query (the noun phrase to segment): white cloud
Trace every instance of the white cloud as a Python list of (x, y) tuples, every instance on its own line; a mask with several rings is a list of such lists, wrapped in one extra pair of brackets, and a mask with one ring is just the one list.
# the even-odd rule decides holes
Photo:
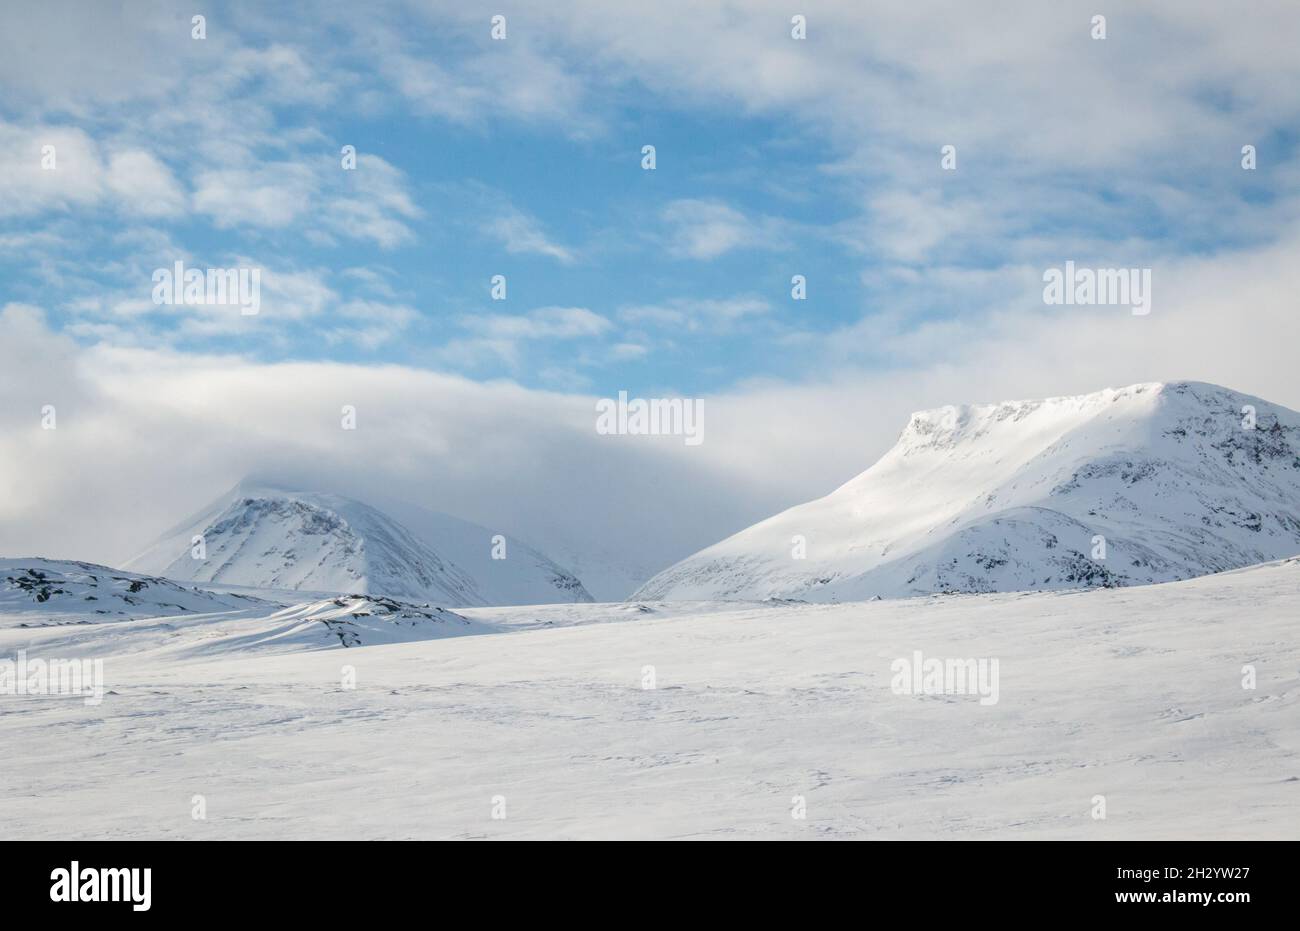
[(359, 152), (354, 170), (343, 170), (341, 159), (313, 157), (303, 162), (274, 162), (254, 167), (203, 171), (198, 176), (194, 201), (196, 210), (211, 215), (218, 227), (253, 226), (280, 228), (299, 223), (311, 212), (318, 229), (348, 239), (369, 239), (388, 249), (409, 240), (413, 234), (405, 221), (422, 215), (407, 191), (404, 174), (379, 156)]
[[(438, 358), (445, 364), (459, 371), (494, 364), (504, 364), (512, 371), (519, 371), (529, 346), (544, 341), (567, 341), (599, 338), (611, 331), (613, 323), (585, 307), (542, 307), (521, 315), (492, 314), (482, 315), (463, 315), (459, 321), (462, 327), (473, 335), (468, 338), (450, 340), (438, 352)], [(559, 368), (553, 366), (548, 369), (547, 383), (570, 385), (582, 384), (582, 377), (571, 368), (565, 369), (563, 378), (558, 377)]]
[(114, 154), (109, 163), (106, 176), (107, 186), (120, 203), (130, 212), (149, 217), (178, 216), (186, 208), (186, 196), (169, 169), (149, 153), (139, 150), (130, 150)]
[(305, 165), (281, 162), (249, 168), (202, 171), (197, 177), (194, 198), (195, 209), (212, 217), (218, 227), (224, 228), (241, 225), (283, 227), (294, 222), (307, 211), (318, 186), (316, 175)]
[(423, 214), (406, 190), (406, 179), (402, 172), (380, 157), (367, 153), (358, 153), (356, 169), (344, 171), (338, 161), (322, 170), (332, 173), (323, 180), (323, 187), (332, 180), (334, 189), (341, 192), (328, 201), (320, 215), (325, 226), (343, 237), (372, 240), (383, 248), (392, 248), (414, 238), (411, 229), (404, 221), (417, 218)]
[(407, 305), (364, 300), (353, 300), (342, 304), (338, 309), (338, 314), (350, 324), (325, 331), (324, 336), (331, 343), (351, 344), (367, 350), (373, 350), (395, 341), (418, 316), (418, 311)]
[(669, 228), (667, 243), (670, 253), (677, 256), (703, 260), (712, 259), (734, 250), (745, 248), (777, 248), (782, 241), (778, 222), (770, 218), (753, 218), (726, 204), (716, 200), (678, 199), (667, 204), (661, 211), (661, 217)]
[(485, 231), (491, 236), (501, 242), (508, 252), (514, 254), (527, 253), (547, 256), (565, 264), (572, 264), (575, 259), (574, 253), (569, 249), (554, 242), (548, 237), (537, 219), (512, 207), (488, 221)]
[(753, 296), (742, 296), (726, 299), (702, 299), (680, 298), (654, 305), (635, 305), (619, 310), (619, 320), (632, 325), (661, 328), (678, 333), (692, 333), (705, 332), (717, 335), (733, 331), (738, 322), (769, 314), (771, 306), (766, 300)]
[(620, 361), (641, 359), (650, 353), (650, 348), (642, 344), (626, 342), (620, 342), (611, 347), (610, 356), (613, 360)]
[[(216, 42), (200, 48), (198, 43), (178, 43), (176, 36), (188, 36), (189, 13), (156, 5), (151, 8), (130, 4), (107, 5), (54, 0), (25, 8), (14, 4), (0, 4), (0, 87), (4, 87), (8, 107), (66, 112), (79, 119), (126, 101), (174, 99), (176, 90), (204, 61), (221, 57)], [(189, 56), (189, 68), (180, 67), (181, 56)]]
[(540, 339), (565, 339), (598, 336), (608, 331), (612, 325), (607, 319), (585, 308), (577, 307), (543, 307), (522, 315), (501, 315), (467, 316), (462, 318), (462, 323), (466, 328), (490, 338), (513, 340)]
[(372, 21), (361, 27), (367, 48), (383, 74), (417, 114), (441, 118), (460, 124), (480, 126), (501, 118), (531, 123), (549, 123), (576, 137), (591, 134), (595, 123), (585, 107), (584, 81), (564, 56), (542, 53), (529, 39), (546, 36), (547, 21), (533, 21), (531, 29), (523, 24), (524, 14), (511, 15), (513, 35), (506, 41), (487, 41), (482, 15), (418, 6), (406, 12), (412, 17), (426, 19), (428, 27), (446, 35), (450, 29), (460, 32), (455, 45), (461, 56), (449, 61), (445, 55), (435, 56), (411, 40), (410, 31), (379, 27)]
[(45, 125), (24, 127), (0, 121), (0, 217), (11, 216), (23, 217), (80, 209), (106, 207), (128, 214), (150, 217), (176, 216), (185, 206), (185, 194), (169, 168), (149, 152), (135, 148), (114, 148), (105, 153), (89, 135), (79, 128)]
[[(602, 16), (601, 0), (579, 0), (553, 28), (557, 39), (594, 58), (596, 74), (634, 75), (640, 84), (689, 103), (733, 102), (747, 112), (788, 114), (819, 127), (830, 142), (852, 147), (878, 139), (880, 152), (903, 152), (925, 171), (938, 164), (938, 147), (947, 142), (982, 160), (1051, 161), (1058, 169), (1118, 164), (1172, 150), (1189, 159), (1211, 159), (1216, 155), (1179, 145), (1208, 133), (1234, 139), (1241, 130), (1300, 114), (1300, 63), (1294, 54), (1295, 8), (1285, 0), (1262, 3), (1248, 19), (1214, 0), (1147, 6), (1126, 16), (1112, 16), (1109, 39), (1096, 42), (1089, 37), (1090, 18), (1097, 10), (1081, 0), (1050, 4), (1021, 0), (992, 9), (962, 1), (865, 5), (847, 0), (809, 4), (807, 41), (795, 42), (773, 22), (789, 23), (790, 8), (780, 0), (757, 0), (741, 8), (670, 0)], [(1215, 87), (1236, 89), (1231, 108), (1205, 90)], [(862, 152), (864, 174), (879, 167)], [(1151, 75), (1152, 62), (1160, 62), (1158, 78)]]
[(294, 104), (325, 105), (335, 98), (337, 91), (328, 71), (312, 67), (299, 49), (280, 43), (274, 43), (263, 49), (243, 47), (226, 57), (219, 73), (221, 80), (231, 86), (247, 82), (258, 82), (260, 93), (279, 104)]
[[(0, 343), (7, 363), (0, 366), (0, 480), (19, 493), (0, 496), (0, 554), (39, 553), (120, 563), (151, 537), (251, 472), (366, 498), (384, 496), (404, 498), (544, 542), (561, 534), (586, 551), (621, 551), (659, 567), (683, 549), (705, 544), (717, 526), (743, 520), (753, 511), (735, 510), (744, 493), (723, 487), (723, 477), (686, 455), (681, 442), (636, 443), (596, 434), (593, 398), (525, 389), (505, 382), (486, 384), (409, 367), (307, 362), (259, 364), (228, 356), (189, 354), (154, 348), (83, 347), (46, 329), (35, 309), (11, 305), (0, 312)], [(352, 403), (358, 411), (357, 431), (339, 429), (339, 408)], [(56, 404), (58, 430), (40, 430), (40, 408)], [(604, 494), (612, 475), (618, 475), (619, 494)]]

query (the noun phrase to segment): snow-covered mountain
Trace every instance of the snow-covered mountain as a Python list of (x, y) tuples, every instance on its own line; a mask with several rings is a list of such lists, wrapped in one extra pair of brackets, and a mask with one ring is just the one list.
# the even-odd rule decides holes
[[(495, 531), (411, 506), (402, 510), (401, 522), (366, 504), (337, 495), (304, 492), (245, 482), (175, 529), (127, 564), (129, 569), (216, 586), (239, 586), (284, 591), (366, 594), (453, 606), (585, 602), (593, 600), (577, 578), (539, 552), (503, 534), (505, 558), (493, 559)], [(191, 540), (202, 536), (202, 558), (195, 557)]]
[(634, 600), (790, 598), (826, 602), (944, 592), (980, 592), (1132, 585), (1187, 578), (1300, 554), (1300, 414), (1257, 398), (1202, 382), (1142, 384), (1080, 396), (987, 405), (950, 406), (914, 414), (894, 447), (872, 467), (825, 497), (780, 513), (688, 558), (655, 576), (633, 595)]
[(558, 529), (540, 536), (545, 542), (545, 551), (576, 575), (597, 602), (621, 602), (648, 580), (654, 573), (616, 547), (602, 546), (599, 541), (593, 543), (589, 541), (575, 542)]

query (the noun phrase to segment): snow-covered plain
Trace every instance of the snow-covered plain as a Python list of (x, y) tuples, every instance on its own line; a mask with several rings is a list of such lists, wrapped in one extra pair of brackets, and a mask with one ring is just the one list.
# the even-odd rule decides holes
[[(845, 604), (657, 602), (459, 609), (421, 620), (409, 607), (360, 599), (291, 604), (193, 604), (173, 617), (87, 616), (83, 590), (37, 602), (28, 589), (10, 589), (0, 608), (0, 656), (103, 657), (108, 693), (97, 707), (71, 697), (0, 697), (0, 738), (8, 754), (0, 816), (7, 838), (1294, 838), (1300, 830), (1300, 638), (1296, 637), (1300, 560), (1287, 561), (1170, 584), (1090, 591), (936, 596)], [(895, 695), (890, 664), (917, 651), (936, 657), (999, 659), (999, 702), (982, 706), (975, 695)], [(362, 646), (347, 648), (327, 623), (350, 618)], [(1242, 666), (1256, 667), (1257, 689), (1242, 688)], [(793, 796), (806, 798), (807, 819), (791, 818)], [(1090, 816), (1098, 794), (1106, 797), (1106, 820)], [(204, 797), (206, 820), (191, 818), (197, 794)], [(355, 689), (342, 688), (344, 665), (354, 667)], [(504, 797), (504, 819), (493, 819), (494, 796)], [(655, 689), (642, 688), (646, 666), (654, 667)], [(5, 559), (0, 581), (25, 562)]]

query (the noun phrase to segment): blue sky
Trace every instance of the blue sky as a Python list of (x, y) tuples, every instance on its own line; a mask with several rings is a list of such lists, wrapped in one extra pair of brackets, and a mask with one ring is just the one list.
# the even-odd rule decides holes
[[(66, 138), (59, 170), (13, 182), (16, 199), (0, 218), (14, 245), (0, 253), (5, 299), (43, 307), (51, 324), (79, 337), (262, 358), (400, 363), (561, 391), (708, 394), (757, 378), (797, 379), (830, 365), (897, 366), (893, 347), (851, 335), (876, 329), (895, 337), (1036, 303), (1035, 274), (1061, 261), (1132, 266), (1268, 240), (1277, 230), (1270, 209), (1294, 194), (1295, 139), (1290, 104), (1269, 111), (1240, 87), (1212, 86), (1214, 67), (1127, 98), (1113, 66), (1153, 52), (1165, 38), (1147, 22), (1116, 18), (1104, 43), (1088, 36), (1088, 18), (1063, 9), (1038, 30), (1061, 47), (1061, 59), (1004, 63), (1011, 77), (984, 77), (978, 49), (966, 75), (928, 74), (896, 47), (855, 48), (843, 34), (873, 26), (850, 7), (813, 9), (811, 39), (797, 43), (779, 6), (765, 5), (595, 25), (633, 42), (641, 64), (595, 54), (611, 37), (576, 26), (591, 8), (548, 17), (531, 7), (508, 11), (506, 40), (492, 41), (488, 11), (391, 4), (373, 18), (285, 4), (279, 17), (238, 3), (210, 8), (206, 40), (192, 39), (188, 9), (137, 2), (119, 19), (73, 4), (88, 43), (102, 30), (125, 36), (98, 46), (106, 82), (48, 88), (29, 73), (8, 75), (15, 86), (0, 105), (19, 162)], [(257, 319), (193, 321), (167, 308), (145, 308), (151, 270), (181, 259), (206, 268), (248, 264), (277, 279)], [(712, 53), (724, 64), (770, 57), (790, 73), (760, 74), (769, 87), (717, 82), (702, 63), (710, 23), (733, 47)], [(1201, 120), (1161, 127), (1154, 110), (1130, 138), (1122, 121), (1098, 117), (1110, 92), (1117, 107), (1176, 105)], [(1095, 71), (1070, 80), (1099, 103), (1081, 105), (1064, 85), (1056, 102), (1031, 100), (1014, 82), (1058, 80), (1076, 59)], [(79, 50), (59, 40), (59, 11), (20, 27), (49, 42), (44, 68)], [(1242, 139), (1264, 150), (1264, 172), (1236, 169)], [(142, 34), (158, 56), (156, 71), (127, 59)], [(940, 145), (958, 146), (958, 170), (940, 169)], [(488, 299), (492, 275), (507, 275), (508, 300)], [(807, 276), (809, 300), (790, 300), (791, 275)], [(358, 171), (341, 170), (341, 145), (358, 148)], [(657, 146), (657, 170), (640, 169), (643, 144)], [(1000, 137), (979, 120), (1008, 123)], [(900, 34), (913, 25), (896, 10)], [(1279, 185), (1278, 162), (1292, 167)]]
[[(867, 289), (856, 274), (864, 264), (826, 230), (854, 216), (843, 204), (844, 184), (827, 178), (821, 167), (835, 154), (823, 140), (799, 140), (771, 120), (719, 112), (624, 106), (616, 112), (616, 125), (588, 139), (495, 121), (473, 128), (400, 111), (370, 118), (322, 113), (311, 127), (323, 137), (292, 159), (271, 155), (266, 183), (273, 184), (276, 172), (310, 159), (337, 168), (339, 191), (365, 198), (364, 177), (380, 158), (411, 210), (388, 213), (394, 229), (378, 236), (333, 227), (325, 234), (309, 206), (284, 225), (218, 219), (185, 211), (148, 223), (148, 241), (126, 240), (116, 217), (104, 210), (57, 211), (42, 224), (72, 247), (49, 262), (75, 264), (77, 283), (61, 301), (49, 301), (49, 266), (30, 267), (18, 252), (6, 263), (9, 299), (48, 306), (52, 323), (75, 329), (90, 322), (80, 305), (90, 295), (110, 292), (123, 302), (147, 297), (153, 284), (141, 271), (170, 266), (177, 256), (206, 267), (249, 264), (304, 277), (334, 293), (330, 303), (377, 302), (407, 310), (399, 335), (376, 321), (372, 339), (320, 339), (325, 314), (291, 325), (276, 300), (266, 300), (258, 320), (231, 322), (232, 331), (189, 333), (167, 308), (143, 312), (148, 334), (194, 351), (235, 351), (265, 359), (296, 358), (386, 361), (458, 371), (480, 378), (507, 377), (533, 386), (596, 391), (713, 391), (752, 374), (789, 375), (797, 373), (799, 338), (854, 321), (867, 301)], [(504, 338), (503, 318), (535, 322), (536, 338), (521, 346)], [(343, 142), (358, 147), (359, 169), (344, 173), (338, 153)], [(810, 279), (809, 299), (797, 305), (789, 296), (794, 273)], [(655, 144), (660, 164), (653, 172), (641, 169), (641, 144)], [(507, 300), (490, 300), (490, 280), (496, 273), (507, 276)], [(98, 324), (121, 324), (107, 305)], [(188, 153), (180, 152), (172, 172), (184, 172)], [(295, 115), (273, 109), (274, 118), (292, 123)]]
[[(79, 476), (80, 462), (113, 437), (114, 476), (153, 496), (136, 519), (160, 530), (252, 471), (281, 478), (310, 461), (316, 486), (383, 486), (432, 507), (522, 533), (617, 544), (651, 568), (849, 479), (887, 448), (913, 410), (942, 404), (1065, 394), (1164, 378), (1214, 381), (1297, 407), (1295, 280), (1300, 229), (1300, 16), (1291, 2), (1257, 2), (1248, 17), (1213, 2), (1127, 4), (1108, 13), (1106, 39), (1091, 37), (1095, 3), (801, 3), (808, 39), (792, 39), (788, 2), (531, 3), (205, 4), (207, 38), (193, 39), (190, 5), (139, 0), (116, 5), (59, 1), (0, 9), (0, 335), (5, 367), (1, 476), (40, 490), (0, 508), (17, 541), (61, 540), (48, 517), (63, 505), (98, 515), (91, 557), (128, 551), (132, 532)], [(592, 400), (619, 393), (704, 398), (707, 439), (697, 448), (592, 436)], [(262, 269), (262, 312), (153, 305), (151, 274), (174, 264)], [(1043, 272), (1064, 265), (1153, 269), (1153, 312), (1043, 304)], [(32, 447), (30, 412), (59, 399), (77, 411), (56, 446)], [(337, 437), (336, 406), (362, 396), (373, 406), (362, 450)], [(808, 300), (790, 300), (791, 275), (807, 276)], [(489, 299), (494, 274), (507, 276), (508, 300)], [(356, 146), (358, 170), (341, 169), (341, 146)], [(942, 170), (941, 146), (957, 146), (957, 170)], [(495, 13), (507, 16), (507, 39), (489, 38)], [(657, 147), (656, 171), (640, 168), (644, 144)], [(1245, 144), (1259, 153), (1254, 171), (1240, 166)], [(591, 488), (603, 488), (602, 513), (591, 517)], [(41, 168), (44, 146), (57, 150), (57, 169)]]

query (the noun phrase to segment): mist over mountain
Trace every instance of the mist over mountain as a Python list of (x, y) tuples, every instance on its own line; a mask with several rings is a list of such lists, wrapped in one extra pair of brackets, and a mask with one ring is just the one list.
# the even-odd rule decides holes
[[(412, 506), (404, 509), (399, 519), (359, 501), (337, 495), (292, 490), (245, 481), (170, 532), (128, 563), (127, 568), (189, 582), (285, 591), (369, 594), (455, 606), (592, 601), (579, 579), (536, 550), (500, 532)], [(193, 538), (202, 537), (201, 557), (194, 556)]]

